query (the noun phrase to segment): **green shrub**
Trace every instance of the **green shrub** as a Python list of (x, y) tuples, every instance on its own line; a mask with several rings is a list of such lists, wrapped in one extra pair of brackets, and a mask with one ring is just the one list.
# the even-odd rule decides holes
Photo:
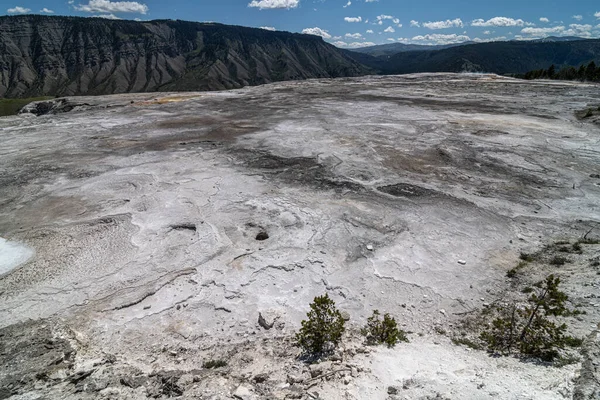
[(296, 341), (306, 354), (315, 355), (321, 354), (336, 347), (340, 342), (345, 329), (345, 322), (340, 312), (336, 309), (334, 301), (326, 294), (322, 296), (315, 297), (313, 303), (309, 304), (311, 309), (307, 314), (308, 319), (301, 322), (302, 327), (296, 335)]
[(206, 361), (203, 363), (203, 367), (207, 369), (214, 369), (223, 367), (227, 366), (227, 362), (223, 360), (218, 359), (216, 360), (210, 360)]
[(565, 265), (568, 261), (568, 259), (564, 257), (559, 256), (555, 256), (550, 260), (550, 264), (556, 266), (561, 266)]
[(490, 351), (506, 354), (516, 351), (524, 355), (537, 357), (545, 361), (551, 361), (559, 355), (557, 349), (562, 349), (570, 340), (564, 335), (567, 328), (565, 324), (558, 325), (549, 318), (564, 315), (567, 311), (565, 304), (568, 298), (566, 294), (557, 289), (561, 279), (550, 275), (545, 280), (534, 285), (535, 289), (529, 296), (525, 305), (521, 306), (515, 303), (495, 307), (495, 317), (490, 326), (479, 336), (486, 344)]
[(521, 269), (528, 265), (528, 262), (526, 261), (520, 261), (517, 266), (508, 271), (507, 272), (506, 276), (509, 278), (514, 278)]
[(367, 339), (367, 343), (372, 345), (385, 344), (389, 347), (393, 347), (400, 341), (409, 342), (405, 332), (397, 327), (396, 320), (387, 313), (383, 315), (383, 319), (380, 318), (380, 314), (378, 310), (374, 310), (372, 316), (367, 319), (367, 323), (361, 332)]
[(467, 338), (463, 337), (455, 337), (451, 339), (452, 343), (456, 345), (463, 345), (467, 347), (471, 348), (475, 350), (481, 350), (482, 346), (476, 342)]
[(527, 262), (531, 262), (535, 260), (535, 258), (533, 254), (530, 254), (521, 252), (520, 255), (520, 259), (523, 261)]

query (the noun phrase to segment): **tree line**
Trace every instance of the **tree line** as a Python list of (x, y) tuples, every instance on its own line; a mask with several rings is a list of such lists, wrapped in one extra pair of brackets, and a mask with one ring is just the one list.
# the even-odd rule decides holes
[(529, 80), (538, 79), (570, 80), (573, 80), (595, 82), (600, 82), (600, 67), (597, 67), (594, 61), (591, 61), (587, 66), (583, 64), (578, 68), (571, 66), (567, 66), (557, 70), (556, 66), (552, 65), (547, 69), (532, 70), (518, 77)]

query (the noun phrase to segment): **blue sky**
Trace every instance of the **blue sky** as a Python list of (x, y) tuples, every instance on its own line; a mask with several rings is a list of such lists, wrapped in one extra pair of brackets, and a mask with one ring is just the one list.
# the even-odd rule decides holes
[(545, 0), (506, 0), (502, 1), (434, 0), (403, 1), (399, 0), (202, 0), (188, 1), (180, 0), (160, 1), (156, 0), (138, 1), (85, 0), (3, 0), (3, 13), (11, 15), (32, 13), (55, 15), (100, 16), (111, 18), (148, 20), (155, 19), (177, 19), (197, 21), (209, 21), (279, 30), (316, 34), (339, 47), (355, 47), (396, 42), (423, 44), (443, 44), (467, 41), (479, 41), (529, 39), (551, 36), (574, 36), (594, 38), (600, 37), (600, 2), (588, 0), (563, 1)]

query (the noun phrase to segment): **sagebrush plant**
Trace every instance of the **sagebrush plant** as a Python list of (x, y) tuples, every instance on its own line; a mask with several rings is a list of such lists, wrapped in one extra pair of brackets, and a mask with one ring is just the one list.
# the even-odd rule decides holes
[(506, 354), (516, 351), (524, 355), (537, 357), (549, 362), (558, 356), (558, 349), (564, 348), (569, 342), (569, 337), (565, 335), (567, 327), (564, 323), (559, 325), (551, 319), (567, 314), (566, 302), (568, 298), (566, 294), (559, 290), (560, 279), (550, 274), (545, 280), (535, 284), (524, 305), (516, 302), (494, 307), (494, 313), (495, 317), (488, 328), (479, 336), (486, 344), (490, 351)]
[(372, 345), (377, 344), (385, 344), (389, 347), (393, 347), (400, 341), (408, 342), (405, 331), (398, 329), (396, 320), (387, 313), (384, 314), (382, 320), (378, 310), (374, 310), (372, 316), (367, 319), (367, 325), (360, 331), (367, 338), (367, 343)]
[(323, 296), (316, 296), (310, 306), (311, 310), (307, 314), (307, 319), (301, 322), (302, 327), (296, 335), (296, 341), (306, 354), (315, 355), (321, 354), (334, 349), (340, 342), (345, 329), (345, 321), (336, 306), (334, 301), (326, 294)]

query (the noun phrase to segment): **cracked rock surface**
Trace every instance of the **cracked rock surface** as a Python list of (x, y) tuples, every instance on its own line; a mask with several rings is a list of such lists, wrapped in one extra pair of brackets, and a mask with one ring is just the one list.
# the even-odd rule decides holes
[[(0, 119), (0, 237), (24, 244), (36, 252), (30, 260), (0, 277), (0, 333), (3, 347), (0, 356), (0, 398), (136, 398), (182, 396), (192, 398), (451, 398), (558, 399), (572, 396), (576, 382), (589, 382), (580, 397), (592, 392), (597, 371), (581, 376), (581, 363), (554, 369), (457, 347), (434, 331), (435, 326), (450, 326), (463, 314), (495, 299), (507, 286), (506, 273), (518, 260), (519, 254), (560, 238), (577, 238), (588, 232), (600, 235), (600, 127), (575, 115), (584, 108), (600, 105), (598, 86), (567, 82), (526, 82), (490, 75), (420, 74), (416, 75), (288, 82), (224, 92), (136, 94), (66, 99), (78, 105), (69, 112), (36, 116), (27, 113)], [(392, 349), (360, 347), (360, 338), (350, 334), (342, 354), (322, 371), (328, 378), (312, 380), (310, 368), (295, 358), (299, 351), (289, 343), (314, 296), (327, 292), (350, 317), (350, 326), (357, 331), (374, 309), (393, 314), (411, 335), (411, 342)], [(579, 328), (580, 337), (592, 334), (599, 317), (597, 305), (592, 304)], [(226, 359), (225, 368), (204, 368), (205, 361)], [(589, 284), (600, 285), (600, 276), (592, 273)], [(583, 364), (598, 365), (588, 355)], [(15, 356), (25, 361), (10, 365)]]

